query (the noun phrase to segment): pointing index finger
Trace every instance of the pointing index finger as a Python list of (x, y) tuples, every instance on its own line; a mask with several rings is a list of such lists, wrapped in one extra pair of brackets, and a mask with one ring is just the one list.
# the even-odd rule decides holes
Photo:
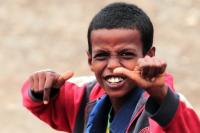
[(50, 88), (46, 88), (44, 89), (43, 98), (43, 102), (44, 104), (48, 104), (50, 96)]
[(48, 104), (50, 97), (51, 90), (53, 86), (54, 80), (54, 78), (50, 76), (47, 78), (46, 77), (46, 81), (44, 85), (43, 96), (43, 102), (44, 104)]

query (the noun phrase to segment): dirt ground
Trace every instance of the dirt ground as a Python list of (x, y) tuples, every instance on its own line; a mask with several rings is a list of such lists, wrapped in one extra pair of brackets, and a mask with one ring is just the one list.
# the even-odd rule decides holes
[[(21, 98), (21, 86), (23, 82), (29, 74), (37, 70), (49, 68), (61, 73), (67, 70), (71, 70), (75, 71), (76, 76), (87, 75), (91, 75), (88, 66), (85, 52), (87, 48), (86, 34), (88, 25), (91, 19), (98, 10), (114, 0), (76, 0), (72, 1), (68, 0), (0, 0), (0, 75), (0, 106), (0, 133), (9, 133), (13, 132), (18, 133), (57, 133), (55, 131), (29, 113), (26, 109), (22, 107)], [(157, 55), (162, 58), (166, 59), (168, 63), (168, 71), (173, 74), (175, 81), (175, 88), (186, 96), (193, 106), (196, 111), (200, 113), (199, 94), (200, 96), (200, 70), (200, 56), (199, 52), (200, 48), (200, 42), (199, 38), (200, 32), (200, 0), (194, 0), (128, 0), (144, 9), (151, 18), (155, 27), (155, 33), (154, 44), (157, 48)]]

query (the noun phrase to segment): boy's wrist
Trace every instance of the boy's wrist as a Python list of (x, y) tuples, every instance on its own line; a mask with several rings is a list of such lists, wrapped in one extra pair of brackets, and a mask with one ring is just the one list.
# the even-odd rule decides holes
[(157, 122), (158, 122), (159, 125), (164, 126), (165, 126), (171, 121), (175, 114), (177, 110), (179, 103), (179, 96), (175, 93), (169, 88), (167, 88), (167, 93), (164, 99), (161, 104), (158, 104), (158, 102), (150, 96), (147, 101), (146, 104), (145, 109), (149, 116)]
[(153, 99), (156, 101), (154, 102), (158, 102), (156, 103), (161, 104), (164, 100), (167, 94), (168, 88), (168, 87), (165, 83), (163, 86), (156, 88), (151, 88), (147, 89), (147, 91), (152, 98)]

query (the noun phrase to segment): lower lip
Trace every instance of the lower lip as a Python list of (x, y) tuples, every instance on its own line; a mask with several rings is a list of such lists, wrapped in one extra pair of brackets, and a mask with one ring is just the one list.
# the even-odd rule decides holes
[(107, 87), (115, 89), (120, 88), (125, 84), (125, 80), (122, 81), (117, 83), (111, 83), (105, 80), (106, 86), (109, 86)]

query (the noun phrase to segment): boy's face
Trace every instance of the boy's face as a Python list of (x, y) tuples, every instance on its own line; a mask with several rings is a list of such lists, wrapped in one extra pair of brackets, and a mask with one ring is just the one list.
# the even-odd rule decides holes
[(124, 96), (133, 90), (133, 89), (136, 85), (130, 79), (123, 75), (115, 74), (113, 72), (114, 69), (118, 67), (123, 67), (127, 69), (132, 70), (135, 68), (138, 59), (143, 57), (143, 47), (141, 39), (141, 36), (139, 31), (135, 29), (99, 29), (97, 30), (93, 30), (91, 34), (92, 54), (88, 53), (88, 61), (92, 71), (94, 72), (98, 82), (105, 90), (107, 94), (111, 97), (119, 98)]

